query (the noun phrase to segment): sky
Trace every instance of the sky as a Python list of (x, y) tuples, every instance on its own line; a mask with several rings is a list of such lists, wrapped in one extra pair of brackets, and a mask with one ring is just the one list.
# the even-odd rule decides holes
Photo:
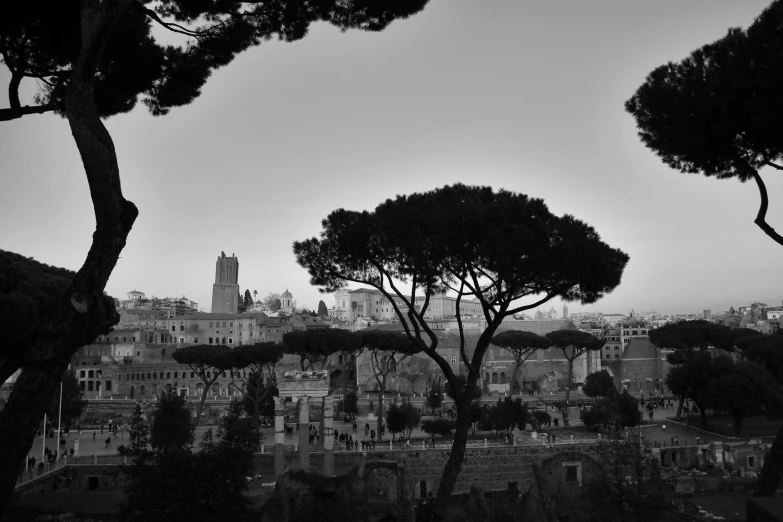
[[(319, 294), (293, 256), (292, 242), (319, 235), (322, 219), (335, 209), (370, 210), (387, 198), (457, 183), (492, 186), (543, 198), (554, 214), (571, 214), (593, 226), (605, 242), (631, 255), (620, 286), (594, 305), (569, 304), (570, 311), (687, 313), (724, 310), (758, 301), (780, 306), (783, 295), (783, 251), (753, 223), (760, 202), (756, 185), (682, 174), (667, 167), (639, 142), (632, 117), (622, 107), (655, 66), (685, 58), (693, 49), (722, 37), (730, 27), (747, 27), (767, 4), (768, 0), (561, 0), (545, 2), (510, 0), (431, 0), (423, 12), (380, 33), (341, 32), (325, 24), (313, 26), (308, 37), (296, 43), (268, 42), (249, 50), (212, 76), (195, 102), (164, 117), (152, 117), (141, 104), (132, 112), (105, 121), (117, 148), (124, 195), (141, 211), (106, 290), (119, 299), (134, 288), (156, 297), (187, 296), (209, 312), (216, 260), (222, 250), (239, 258), (239, 286), (262, 295), (290, 290), (300, 307), (316, 308), (320, 299), (333, 306), (333, 296)], [(66, 121), (48, 113), (0, 124), (0, 248), (77, 271), (86, 256), (95, 223), (85, 175)], [(763, 170), (771, 200), (767, 222), (783, 229), (783, 177)], [(27, 82), (22, 94), (30, 104), (37, 86)], [(10, 74), (0, 67), (0, 83), (7, 84)]]

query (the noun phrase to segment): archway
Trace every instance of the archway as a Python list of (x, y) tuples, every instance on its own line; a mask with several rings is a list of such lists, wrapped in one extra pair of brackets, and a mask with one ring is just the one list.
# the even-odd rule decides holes
[(140, 398), (144, 398), (145, 396), (146, 388), (144, 384), (143, 383), (140, 387), (139, 394), (140, 394)]
[(493, 384), (497, 384), (498, 382), (498, 376), (497, 372), (493, 372), (492, 375), (492, 382)]

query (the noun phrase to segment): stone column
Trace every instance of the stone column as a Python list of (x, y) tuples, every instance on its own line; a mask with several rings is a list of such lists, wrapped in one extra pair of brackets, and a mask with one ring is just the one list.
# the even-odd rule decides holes
[(282, 472), (284, 467), (284, 453), (285, 431), (285, 397), (274, 397), (274, 413), (275, 417), (274, 430), (274, 439), (275, 443), (274, 450), (274, 468), (276, 480)]
[(309, 408), (308, 397), (305, 395), (299, 397), (298, 401), (299, 419), (299, 460), (300, 468), (304, 470), (309, 470)]
[(323, 396), (322, 413), (322, 422), (321, 436), (323, 441), (324, 455), (324, 474), (330, 477), (334, 476), (334, 455), (333, 446), (334, 442), (333, 429), (333, 396)]

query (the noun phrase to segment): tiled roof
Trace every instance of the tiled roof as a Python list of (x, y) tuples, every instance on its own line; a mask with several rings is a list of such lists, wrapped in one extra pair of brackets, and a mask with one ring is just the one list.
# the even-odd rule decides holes
[(265, 313), (261, 312), (250, 312), (233, 314), (229, 313), (214, 313), (198, 312), (182, 316), (176, 318), (176, 320), (230, 320), (249, 319), (263, 317), (267, 317)]

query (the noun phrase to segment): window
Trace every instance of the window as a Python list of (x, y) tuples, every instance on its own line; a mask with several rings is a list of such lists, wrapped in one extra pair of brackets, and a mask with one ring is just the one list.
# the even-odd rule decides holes
[(209, 323), (209, 328), (213, 328), (213, 323), (211, 320)]
[(208, 340), (209, 344), (213, 344), (213, 338), (211, 337), (210, 336)]
[(456, 364), (457, 362), (457, 358), (456, 356), (452, 356), (451, 359), (451, 364)]
[(233, 322), (230, 322), (229, 324), (230, 325), (228, 326), (233, 328)]
[(748, 467), (751, 468), (755, 468), (755, 456), (748, 456)]
[(164, 347), (162, 350), (162, 355), (165, 356), (166, 354), (166, 350)]
[(107, 391), (111, 391), (112, 389), (112, 381), (107, 379), (105, 389)]
[(174, 325), (171, 326), (171, 331), (176, 331), (176, 326)]
[(222, 344), (226, 344), (226, 339), (224, 336), (222, 339)]
[(199, 329), (199, 325), (197, 324), (195, 324), (193, 328), (194, 331), (198, 331)]
[(233, 339), (231, 338), (228, 339), (228, 344), (232, 344), (233, 343)]
[(166, 379), (170, 379), (171, 374), (170, 372), (166, 372)]
[[(190, 378), (193, 379), (195, 374), (193, 373), (195, 372), (191, 372), (190, 374)], [(183, 375), (184, 377), (184, 373), (183, 371)]]
[[(174, 378), (177, 379), (178, 377), (178, 372), (175, 371), (174, 374)], [(184, 377), (184, 373), (183, 371), (183, 375)]]
[(226, 321), (223, 321), (222, 323), (222, 327), (225, 328), (226, 326)]
[(198, 342), (198, 337), (195, 337), (194, 340), (194, 344), (198, 344), (199, 340)]
[(581, 462), (564, 462), (562, 464), (565, 469), (565, 480), (566, 484), (569, 484), (581, 486)]

